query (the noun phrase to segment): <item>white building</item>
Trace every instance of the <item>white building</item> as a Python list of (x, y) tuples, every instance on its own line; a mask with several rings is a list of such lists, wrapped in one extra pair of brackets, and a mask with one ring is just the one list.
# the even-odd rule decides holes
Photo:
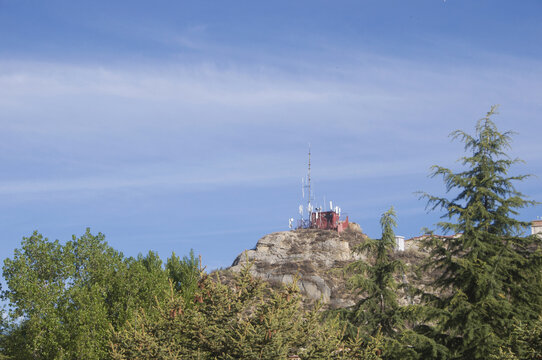
[(395, 249), (399, 251), (404, 251), (405, 249), (405, 237), (403, 236), (395, 236), (395, 242), (396, 244)]
[(533, 220), (531, 226), (531, 233), (532, 235), (537, 234), (542, 234), (542, 220)]

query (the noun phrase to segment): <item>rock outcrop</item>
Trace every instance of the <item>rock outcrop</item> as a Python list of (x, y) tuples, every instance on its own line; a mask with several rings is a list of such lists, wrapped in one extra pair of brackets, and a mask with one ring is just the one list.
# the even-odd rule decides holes
[(337, 308), (355, 305), (356, 297), (347, 289), (342, 270), (346, 265), (362, 257), (353, 253), (353, 248), (367, 238), (357, 224), (352, 224), (349, 229), (339, 234), (335, 231), (326, 230), (306, 229), (273, 233), (261, 238), (254, 249), (245, 251), (236, 258), (229, 270), (234, 272), (240, 270), (247, 261), (253, 262), (251, 269), (252, 274), (275, 284), (292, 282), (297, 276), (299, 289), (305, 296), (309, 304), (321, 298), (330, 308)]

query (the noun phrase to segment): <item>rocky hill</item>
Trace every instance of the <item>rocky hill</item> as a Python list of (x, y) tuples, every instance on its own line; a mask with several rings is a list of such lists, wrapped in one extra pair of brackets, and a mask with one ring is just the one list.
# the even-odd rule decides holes
[[(335, 231), (328, 230), (306, 229), (278, 232), (266, 235), (259, 240), (254, 248), (238, 255), (230, 268), (222, 273), (238, 272), (247, 261), (252, 263), (251, 271), (253, 275), (267, 280), (273, 285), (292, 282), (294, 278), (298, 276), (298, 285), (308, 305), (321, 298), (329, 308), (348, 307), (354, 305), (359, 297), (348, 287), (343, 270), (346, 265), (358, 259), (368, 260), (352, 251), (354, 247), (364, 241), (367, 237), (357, 224), (352, 224), (347, 230), (339, 234)], [(413, 249), (405, 252), (398, 252), (394, 255), (403, 259), (407, 264), (416, 263), (424, 256)], [(404, 295), (402, 303), (410, 302)], [(405, 281), (405, 276), (401, 276), (398, 280)]]
[(247, 260), (253, 262), (252, 274), (274, 283), (284, 283), (291, 282), (295, 275), (299, 276), (298, 285), (302, 293), (310, 300), (316, 300), (321, 298), (332, 307), (342, 307), (354, 305), (354, 299), (347, 295), (345, 283), (342, 279), (341, 270), (344, 266), (356, 259), (352, 251), (353, 248), (367, 237), (360, 231), (345, 231), (339, 235), (336, 231), (309, 229), (273, 233), (265, 236), (258, 241), (256, 247), (241, 254), (236, 258), (230, 270), (238, 271)]

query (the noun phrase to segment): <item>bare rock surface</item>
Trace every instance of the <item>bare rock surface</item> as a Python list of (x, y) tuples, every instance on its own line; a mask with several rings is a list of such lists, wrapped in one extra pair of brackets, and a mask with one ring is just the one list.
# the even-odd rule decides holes
[(261, 238), (254, 249), (247, 250), (239, 255), (228, 270), (235, 272), (240, 271), (247, 261), (252, 262), (251, 272), (255, 276), (268, 280), (271, 284), (290, 283), (296, 278), (300, 289), (310, 303), (320, 299), (331, 308), (347, 307), (355, 304), (356, 299), (347, 288), (343, 277), (342, 270), (346, 265), (362, 257), (353, 253), (352, 249), (368, 237), (361, 232), (359, 225), (353, 224), (349, 229), (339, 234), (335, 231), (311, 229), (305, 229), (272, 233)]

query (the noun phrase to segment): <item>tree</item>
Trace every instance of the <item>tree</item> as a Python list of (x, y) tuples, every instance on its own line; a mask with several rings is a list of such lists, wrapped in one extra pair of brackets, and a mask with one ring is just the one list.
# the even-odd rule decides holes
[[(62, 310), (57, 305), (64, 295), (70, 268), (65, 261), (66, 256), (63, 248), (58, 241), (52, 242), (35, 232), (30, 238), (23, 238), (22, 249), (16, 249), (13, 259), (6, 258), (3, 272), (8, 288), (4, 293), (4, 297), (10, 301), (12, 319), (23, 319), (19, 325), (15, 325), (11, 332), (16, 338), (5, 341), (6, 354), (19, 359), (30, 358), (53, 358), (59, 355), (59, 350), (64, 344), (64, 339), (69, 335), (62, 325)], [(17, 345), (10, 349), (9, 345)]]
[(106, 244), (104, 234), (92, 235), (88, 228), (84, 235), (79, 238), (74, 237), (63, 246), (58, 240), (51, 241), (36, 232), (31, 236), (23, 239), (20, 249), (16, 249), (13, 258), (7, 258), (4, 263), (3, 272), (8, 288), (2, 295), (9, 302), (11, 323), (2, 339), (2, 352), (14, 359), (107, 359), (109, 355), (109, 340), (113, 329), (120, 329), (140, 308), (147, 309), (152, 316), (151, 305), (155, 304), (156, 299), (164, 296), (168, 286), (168, 278), (157, 255), (151, 252), (146, 256), (140, 256), (136, 259), (126, 257)]
[(143, 310), (123, 330), (115, 332), (111, 345), (113, 358), (117, 360), (133, 359), (137, 360), (152, 359), (164, 360), (189, 359), (285, 359), (296, 354), (302, 359), (359, 359), (380, 360), (381, 344), (379, 336), (366, 342), (358, 338), (349, 342), (342, 342), (343, 329), (337, 321), (322, 322), (322, 314), (317, 307), (312, 311), (305, 311), (301, 305), (301, 297), (295, 282), (278, 290), (271, 289), (260, 279), (250, 276), (250, 264), (237, 273), (231, 286), (222, 283), (218, 274), (216, 278), (203, 273), (194, 294), (193, 306), (187, 306), (183, 297), (172, 288), (170, 295), (164, 304), (156, 303), (161, 315), (155, 319), (149, 318)]
[(168, 275), (177, 291), (181, 292), (183, 298), (188, 306), (194, 302), (192, 302), (201, 274), (200, 265), (200, 260), (196, 258), (192, 249), (191, 248), (189, 255), (182, 258), (182, 260), (173, 252), (171, 256), (167, 261), (166, 268)]
[(474, 136), (458, 129), (451, 134), (452, 138), (462, 141), (468, 154), (460, 159), (465, 170), (457, 173), (445, 167), (437, 166), (432, 167), (432, 176), (442, 176), (448, 193), (457, 192), (452, 199), (424, 194), (431, 209), (444, 209), (444, 221), (437, 224), (444, 232), (458, 234), (447, 238), (429, 236), (424, 245), (430, 252), (425, 269), (437, 275), (431, 290), (425, 293), (423, 298), (426, 306), (426, 325), (419, 330), (447, 347), (449, 358), (474, 359), (486, 359), (492, 354), (498, 354), (514, 330), (515, 323), (519, 321), (529, 323), (536, 321), (542, 309), (542, 255), (539, 238), (533, 237), (520, 237), (527, 223), (514, 219), (519, 209), (537, 203), (529, 200), (515, 188), (514, 184), (525, 179), (526, 175), (509, 176), (508, 172), (511, 166), (521, 160), (509, 158), (505, 151), (510, 149), (511, 132), (500, 132), (490, 118), (497, 112), (494, 105), (486, 116), (478, 121)]
[(394, 257), (395, 241), (396, 213), (392, 207), (381, 216), (380, 222), (382, 230), (381, 239), (367, 239), (353, 250), (358, 253), (367, 255), (368, 261), (360, 260), (353, 262), (347, 269), (355, 273), (348, 281), (363, 297), (354, 307), (346, 312), (345, 317), (350, 325), (350, 334), (363, 334), (367, 337), (382, 334), (383, 350), (382, 356), (386, 359), (413, 359), (434, 357), (442, 351), (431, 339), (416, 333), (406, 326), (407, 321), (416, 320), (416, 314), (415, 307), (399, 305), (397, 293), (402, 286), (395, 278), (404, 275), (406, 269), (404, 263)]
[(361, 260), (354, 262), (348, 268), (356, 273), (349, 280), (352, 286), (363, 296), (349, 316), (351, 322), (357, 327), (362, 326), (368, 334), (373, 335), (380, 331), (387, 336), (395, 335), (397, 322), (396, 312), (398, 305), (396, 292), (399, 286), (394, 276), (404, 269), (404, 264), (399, 260), (394, 260), (393, 255), (395, 244), (395, 235), (393, 229), (396, 225), (396, 214), (392, 206), (388, 211), (381, 216), (382, 239), (367, 239), (357, 247), (354, 251), (358, 253), (367, 255), (372, 263)]
[(492, 358), (501, 360), (512, 359), (516, 360), (521, 359), (542, 359), (542, 316), (536, 321), (528, 323), (519, 322), (515, 324), (514, 329), (510, 337), (506, 339), (507, 345), (503, 348), (501, 352)]

